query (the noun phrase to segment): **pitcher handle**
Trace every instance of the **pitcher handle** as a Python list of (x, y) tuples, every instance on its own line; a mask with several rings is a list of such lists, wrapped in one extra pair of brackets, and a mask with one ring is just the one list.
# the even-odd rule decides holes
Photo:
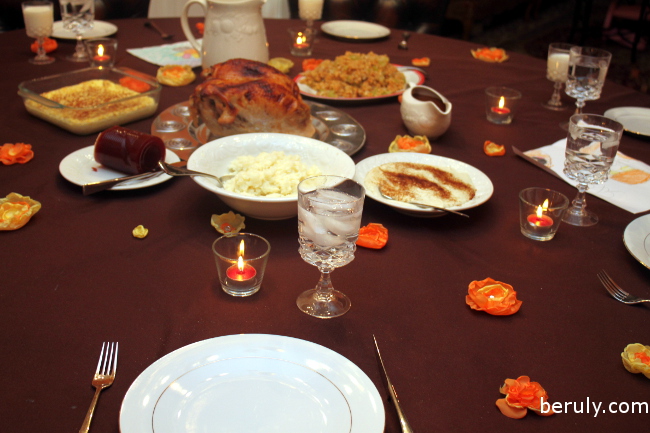
[(197, 4), (203, 8), (205, 14), (207, 15), (208, 7), (206, 0), (189, 0), (184, 6), (182, 11), (181, 18), (181, 23), (183, 32), (185, 36), (192, 46), (200, 53), (202, 58), (202, 47), (198, 42), (193, 35), (192, 31), (188, 22), (188, 17), (189, 9), (192, 4)]

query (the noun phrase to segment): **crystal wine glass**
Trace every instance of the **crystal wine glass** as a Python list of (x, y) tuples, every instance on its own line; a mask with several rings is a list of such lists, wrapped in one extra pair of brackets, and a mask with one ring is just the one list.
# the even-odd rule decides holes
[(599, 99), (612, 56), (610, 52), (601, 49), (588, 47), (572, 46), (569, 51), (569, 67), (566, 84), (566, 94), (576, 99), (576, 110), (575, 114), (581, 114), (586, 100), (594, 100)]
[(311, 31), (313, 31), (313, 25), (315, 20), (321, 19), (322, 15), (323, 6), (324, 0), (299, 0), (298, 7), (299, 5), (299, 15), (300, 19), (305, 20), (307, 24), (307, 28)]
[(82, 41), (82, 35), (87, 31), (92, 29), (94, 24), (94, 19), (95, 7), (94, 0), (60, 0), (60, 6), (63, 23), (64, 28), (75, 33), (77, 42), (74, 53), (67, 57), (68, 60), (78, 62), (84, 62), (89, 60), (89, 56)]
[(558, 111), (566, 109), (568, 106), (561, 101), (561, 90), (562, 86), (567, 80), (569, 64), (569, 53), (570, 49), (573, 45), (565, 43), (551, 43), (548, 48), (547, 65), (547, 79), (554, 82), (554, 90), (550, 100), (545, 103), (544, 107), (549, 109)]
[(338, 176), (324, 175), (305, 179), (298, 186), (298, 209), (299, 251), (302, 258), (308, 263), (317, 267), (321, 273), (320, 279), (315, 288), (304, 292), (297, 298), (297, 305), (304, 313), (320, 318), (333, 318), (344, 314), (349, 310), (351, 303), (347, 296), (333, 288), (330, 275), (333, 270), (349, 263), (353, 260), (360, 226), (365, 190), (361, 185), (352, 180)]
[(26, 32), (29, 37), (36, 38), (38, 47), (37, 54), (34, 58), (29, 59), (29, 62), (39, 65), (48, 64), (54, 62), (54, 58), (46, 55), (44, 47), (44, 39), (51, 35), (53, 26), (53, 6), (52, 2), (48, 1), (32, 0), (34, 1), (26, 1), (22, 3), (22, 9)]
[(598, 217), (592, 212), (586, 210), (586, 192), (590, 184), (601, 184), (607, 181), (610, 169), (617, 152), (623, 131), (623, 125), (611, 119), (596, 114), (574, 114), (569, 120), (569, 129), (565, 153), (564, 173), (567, 177), (578, 182), (578, 194), (564, 214), (563, 221), (576, 226), (588, 226), (595, 225), (598, 221)]

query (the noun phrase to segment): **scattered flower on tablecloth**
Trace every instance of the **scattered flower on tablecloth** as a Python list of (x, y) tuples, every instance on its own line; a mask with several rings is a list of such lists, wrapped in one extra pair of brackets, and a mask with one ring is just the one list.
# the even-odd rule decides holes
[(489, 48), (485, 47), (474, 50), (471, 50), (471, 53), (474, 58), (487, 62), (494, 63), (500, 63), (505, 61), (509, 58), (505, 50), (500, 48), (492, 47)]
[(356, 244), (359, 246), (374, 249), (381, 249), (387, 244), (388, 238), (388, 229), (381, 224), (375, 223), (369, 223), (368, 225), (360, 228), (358, 238)]
[(627, 345), (621, 355), (624, 367), (628, 371), (632, 373), (640, 373), (650, 379), (650, 346), (644, 345), (637, 343)]
[(484, 141), (483, 149), (485, 154), (489, 156), (500, 156), (505, 155), (506, 151), (505, 145), (501, 145), (493, 142), (489, 140)]
[(29, 161), (34, 157), (34, 153), (30, 144), (20, 143), (6, 143), (0, 147), (0, 162), (5, 165), (11, 165), (15, 163), (23, 164)]
[(218, 215), (214, 213), (211, 218), (211, 225), (220, 233), (227, 235), (233, 235), (238, 233), (245, 228), (245, 217), (234, 213), (232, 210), (227, 213)]
[(531, 382), (529, 376), (521, 376), (516, 379), (506, 379), (504, 384), (500, 387), (499, 391), (507, 397), (499, 399), (495, 402), (502, 414), (514, 419), (519, 419), (524, 417), (529, 409), (533, 410), (536, 414), (546, 416), (554, 414), (550, 406), (545, 406), (548, 410), (542, 411), (541, 402), (543, 397), (544, 403), (548, 403), (548, 395), (542, 386), (536, 382)]
[(427, 136), (417, 135), (412, 137), (408, 135), (397, 135), (395, 139), (391, 143), (388, 149), (389, 153), (400, 152), (411, 152), (427, 154), (431, 152), (432, 148)]
[(510, 315), (516, 313), (521, 306), (522, 301), (517, 300), (516, 292), (511, 285), (498, 281), (496, 281), (491, 278), (487, 278), (481, 281), (474, 281), (469, 285), (468, 294), (466, 297), (466, 302), (473, 310), (484, 311), (493, 315)]
[(149, 230), (142, 225), (138, 225), (137, 227), (133, 229), (132, 233), (133, 237), (142, 239), (146, 237), (148, 233)]
[(11, 193), (4, 198), (0, 200), (0, 231), (15, 230), (24, 226), (41, 208), (41, 203), (32, 199), (28, 196), (23, 196), (17, 193)]

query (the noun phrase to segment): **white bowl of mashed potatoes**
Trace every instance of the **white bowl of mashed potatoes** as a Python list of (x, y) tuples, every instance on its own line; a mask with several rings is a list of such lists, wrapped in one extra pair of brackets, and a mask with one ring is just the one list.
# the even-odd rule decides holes
[(188, 161), (187, 167), (192, 170), (208, 173), (221, 177), (228, 175), (234, 175), (224, 182), (224, 188), (220, 187), (216, 181), (206, 177), (193, 177), (194, 181), (202, 187), (218, 195), (223, 202), (235, 211), (252, 218), (267, 220), (288, 219), (297, 216), (297, 184), (304, 178), (322, 174), (330, 174), (353, 178), (355, 173), (355, 163), (347, 154), (327, 143), (310, 138), (280, 133), (251, 133), (225, 137), (206, 143), (193, 152)]

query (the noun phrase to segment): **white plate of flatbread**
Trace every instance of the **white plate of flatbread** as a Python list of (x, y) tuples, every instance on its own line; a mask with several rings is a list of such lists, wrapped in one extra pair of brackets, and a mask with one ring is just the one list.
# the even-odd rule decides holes
[[(469, 164), (453, 159), (435, 155), (406, 152), (376, 154), (357, 163), (354, 179), (365, 187), (367, 196), (389, 206), (402, 213), (419, 217), (434, 217), (446, 214), (446, 212), (422, 208), (404, 201), (392, 200), (382, 197), (379, 191), (379, 185), (388, 186), (391, 191), (395, 192), (413, 187), (414, 192), (410, 200), (454, 210), (466, 210), (483, 204), (492, 196), (494, 189), (492, 182), (484, 173)], [(409, 200), (406, 196), (400, 198), (404, 200)], [(432, 196), (426, 196), (427, 190)], [(398, 181), (400, 185), (393, 184)]]

